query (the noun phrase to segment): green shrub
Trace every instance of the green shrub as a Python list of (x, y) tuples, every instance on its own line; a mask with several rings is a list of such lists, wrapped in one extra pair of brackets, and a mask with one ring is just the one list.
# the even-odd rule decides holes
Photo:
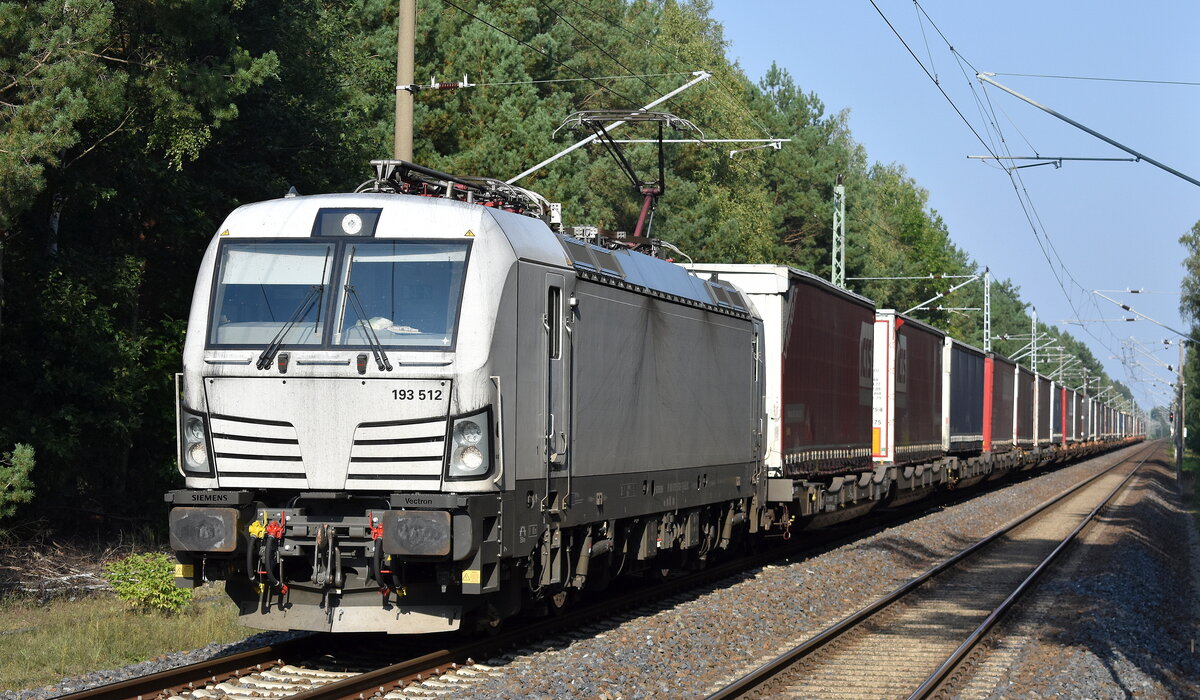
[(178, 613), (190, 604), (193, 597), (192, 590), (176, 588), (174, 581), (174, 561), (163, 553), (144, 553), (131, 555), (109, 563), (105, 568), (104, 577), (114, 589), (118, 597), (144, 612)]
[(30, 445), (17, 443), (12, 452), (6, 453), (0, 458), (0, 519), (11, 517), (15, 513), (17, 504), (30, 502), (33, 495), (33, 483), (29, 476), (35, 465), (34, 450)]

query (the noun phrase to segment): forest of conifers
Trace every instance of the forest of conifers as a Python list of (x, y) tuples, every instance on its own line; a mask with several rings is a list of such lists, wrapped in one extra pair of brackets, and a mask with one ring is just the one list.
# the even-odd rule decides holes
[[(240, 204), (282, 196), (292, 186), (302, 194), (350, 190), (370, 177), (369, 159), (392, 156), (397, 4), (391, 0), (34, 0), (0, 4), (0, 353), (0, 454), (21, 443), (34, 447), (33, 501), (17, 513), (61, 524), (81, 512), (160, 521), (161, 493), (182, 483), (175, 470), (174, 383), (198, 261), (224, 215)], [(709, 138), (790, 138), (782, 150), (761, 149), (730, 158), (726, 144), (668, 146), (667, 188), (655, 220), (655, 236), (672, 242), (697, 261), (787, 263), (828, 277), (835, 177), (843, 174), (847, 193), (847, 277), (978, 273), (986, 262), (969, 259), (902, 164), (874, 163), (849, 131), (846, 111), (831, 111), (795, 77), (778, 68), (750, 77), (726, 58), (722, 32), (703, 0), (419, 0), (416, 82), (468, 79), (479, 87), (416, 94), (414, 161), (449, 172), (507, 178), (560, 150), (580, 136), (554, 129), (575, 109), (636, 108), (681, 85), (702, 68), (715, 76), (662, 106), (696, 124)], [(641, 201), (602, 149), (580, 149), (520, 183), (562, 204), (566, 223), (632, 230)], [(850, 283), (883, 307), (908, 308), (950, 287), (947, 280)], [(1002, 279), (992, 289), (994, 333), (1030, 332), (1018, 289)], [(980, 315), (927, 312), (921, 318), (981, 347)], [(1064, 334), (1062, 342), (1096, 377), (1104, 371), (1085, 346)], [(982, 307), (982, 286), (973, 283), (954, 295), (954, 307)], [(655, 153), (651, 146), (631, 146), (635, 164), (647, 169)], [(1022, 343), (997, 340), (996, 351), (1013, 352)]]

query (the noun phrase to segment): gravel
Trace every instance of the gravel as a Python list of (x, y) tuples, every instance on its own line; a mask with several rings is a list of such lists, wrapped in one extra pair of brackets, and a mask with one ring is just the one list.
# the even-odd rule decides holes
[[(1194, 647), (1200, 623), (1200, 610), (1195, 603), (1200, 585), (1200, 550), (1194, 518), (1178, 506), (1173, 469), (1161, 461), (1147, 463), (1137, 484), (1116, 500), (1112, 508), (1077, 542), (1065, 564), (1043, 581), (1025, 613), (1003, 627), (1000, 634), (1020, 641), (996, 652), (1002, 668), (987, 695), (963, 692), (964, 696), (1006, 698), (1019, 694), (1031, 698), (1068, 697), (1107, 698), (1146, 697), (1200, 697), (1200, 657)], [(989, 657), (980, 666), (995, 665)]]

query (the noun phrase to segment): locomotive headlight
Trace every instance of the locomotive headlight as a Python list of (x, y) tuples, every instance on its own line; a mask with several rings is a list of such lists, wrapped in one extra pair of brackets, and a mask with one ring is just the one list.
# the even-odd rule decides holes
[(452, 422), (447, 478), (451, 480), (483, 478), (492, 471), (492, 456), (491, 441), (492, 425), (490, 408), (481, 412), (455, 419)]
[(187, 459), (185, 465), (185, 469), (194, 464), (200, 470), (206, 470), (208, 461), (206, 449), (203, 442), (189, 444), (187, 452)]
[(179, 432), (180, 466), (185, 476), (207, 476), (212, 474), (212, 467), (209, 455), (208, 433), (206, 421), (204, 417), (184, 409), (181, 412), (181, 423)]
[(461, 448), (458, 451), (458, 460), (465, 469), (472, 473), (477, 472), (484, 463), (484, 458), (482, 452), (474, 445)]
[(453, 437), (455, 444), (464, 446), (469, 445), (475, 445), (479, 443), (482, 437), (482, 430), (478, 424), (472, 420), (460, 420), (455, 424)]
[(203, 442), (205, 439), (204, 420), (197, 416), (188, 416), (185, 420), (185, 431), (186, 437), (189, 442)]

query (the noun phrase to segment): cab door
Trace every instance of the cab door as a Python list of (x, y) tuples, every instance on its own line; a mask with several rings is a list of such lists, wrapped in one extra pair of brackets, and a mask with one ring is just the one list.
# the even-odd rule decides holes
[(520, 380), (517, 389), (522, 407), (515, 419), (521, 430), (521, 444), (529, 458), (526, 478), (536, 479), (537, 485), (528, 484), (530, 505), (539, 504), (523, 531), (537, 533), (534, 554), (538, 562), (536, 579), (542, 586), (558, 586), (565, 582), (569, 573), (569, 541), (564, 533), (572, 500), (572, 408), (573, 306), (574, 278), (568, 273), (532, 264), (524, 264), (520, 280), (520, 347), (518, 358)]
[(544, 367), (542, 381), (543, 447), (542, 451), (548, 482), (555, 476), (569, 476), (569, 454), (571, 431), (571, 321), (570, 292), (565, 275), (547, 272), (544, 276), (542, 299), (543, 304), (541, 358)]

